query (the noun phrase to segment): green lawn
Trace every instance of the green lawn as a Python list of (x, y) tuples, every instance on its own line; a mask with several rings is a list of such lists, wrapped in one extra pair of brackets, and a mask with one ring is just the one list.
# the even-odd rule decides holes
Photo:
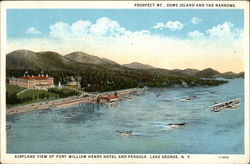
[(30, 96), (34, 98), (36, 97), (38, 100), (40, 94), (41, 96), (42, 94), (46, 95), (47, 98), (47, 94), (50, 98), (55, 98), (58, 94), (53, 93), (43, 90), (29, 90), (25, 92), (18, 95), (18, 98), (24, 98)]
[(25, 88), (18, 86), (8, 84), (7, 83), (6, 88), (10, 95), (11, 94), (18, 93), (19, 92), (25, 89)]
[(18, 86), (12, 85), (7, 84), (6, 87), (7, 91), (6, 98), (6, 104), (8, 104), (8, 106), (19, 104), (25, 104), (42, 101), (55, 99), (60, 97), (59, 96), (57, 93), (53, 93), (48, 91), (42, 90), (28, 90), (22, 93), (17, 96), (17, 92), (18, 93), (23, 90), (25, 90), (26, 89)]
[(48, 90), (50, 91), (48, 92), (51, 92), (59, 95), (59, 97), (66, 97), (78, 95), (81, 93), (79, 91), (67, 88), (52, 88)]
[(60, 89), (56, 88), (52, 88), (47, 91), (45, 90), (27, 90), (23, 92), (18, 95), (16, 94), (19, 93), (21, 91), (27, 89), (18, 86), (12, 85), (7, 84), (6, 87), (7, 91), (6, 98), (6, 104), (10, 105), (21, 104), (26, 104), (36, 102), (49, 100), (66, 97), (77, 95), (81, 94), (80, 93), (79, 91), (75, 91), (71, 89), (65, 88)]

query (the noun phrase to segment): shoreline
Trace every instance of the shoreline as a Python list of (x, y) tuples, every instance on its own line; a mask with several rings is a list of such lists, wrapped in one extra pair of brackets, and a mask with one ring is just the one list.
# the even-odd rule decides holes
[(82, 96), (74, 96), (63, 98), (52, 100), (43, 101), (29, 104), (14, 106), (16, 107), (7, 108), (6, 106), (6, 116), (11, 115), (29, 112), (31, 111), (47, 109), (53, 109), (63, 107), (71, 106), (83, 103), (100, 103), (102, 102), (97, 102), (97, 97), (100, 96), (105, 96), (114, 95), (115, 93), (119, 96), (117, 97), (145, 90), (149, 88), (145, 87), (143, 88), (131, 88), (127, 89), (110, 91), (106, 92), (98, 93), (89, 93), (85, 92), (86, 97)]
[(85, 97), (77, 96), (68, 97), (66, 98), (49, 101), (45, 101), (28, 104), (23, 105), (19, 105), (15, 107), (7, 108), (6, 109), (6, 116), (11, 115), (29, 112), (32, 111), (46, 109), (57, 108), (70, 106), (75, 105), (82, 103), (97, 103), (96, 99), (97, 99), (98, 96), (106, 96), (112, 94), (117, 93), (118, 96), (120, 96), (137, 92), (145, 90), (146, 89), (140, 88), (129, 88), (131, 89), (126, 89), (122, 90), (114, 91), (100, 93), (90, 94), (88, 93), (90, 96)]

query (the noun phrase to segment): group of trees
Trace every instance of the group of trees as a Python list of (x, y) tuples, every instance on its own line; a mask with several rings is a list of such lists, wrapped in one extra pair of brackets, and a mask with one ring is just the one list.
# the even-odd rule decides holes
[[(73, 76), (76, 80), (80, 82), (81, 87), (88, 92), (100, 92), (116, 90), (129, 88), (149, 86), (147, 87), (169, 87), (177, 85), (181, 85), (184, 80), (189, 86), (202, 86), (206, 85), (210, 86), (225, 83), (225, 81), (213, 80), (204, 80), (196, 78), (191, 78), (170, 76), (166, 76), (158, 74), (151, 73), (141, 70), (120, 70), (104, 69), (102, 70), (81, 70), (73, 72), (74, 71), (60, 70), (48, 70), (42, 71), (50, 76), (54, 77), (54, 82), (56, 86), (60, 80), (61, 84), (66, 84), (70, 81), (69, 77)], [(72, 90), (67, 92), (59, 89), (50, 89), (50, 91), (59, 95), (59, 97), (65, 97), (74, 95), (79, 94)], [(24, 70), (7, 70), (7, 77), (13, 77), (11, 76), (18, 77), (23, 76)], [(37, 74), (41, 73), (41, 70), (28, 70), (29, 74), (37, 75)]]
[(205, 80), (196, 78), (192, 78), (174, 77), (175, 76), (168, 77), (161, 75), (148, 74), (141, 72), (143, 73), (133, 72), (135, 73), (127, 72), (122, 72), (118, 74), (109, 74), (105, 72), (100, 72), (96, 73), (85, 73), (82, 77), (81, 81), (80, 82), (81, 86), (85, 88), (85, 91), (93, 92), (97, 91), (99, 92), (116, 90), (129, 88), (140, 87), (148, 86), (149, 87), (166, 87), (179, 86), (183, 85), (183, 81), (184, 82), (189, 86), (191, 87), (196, 86), (213, 86), (222, 84), (226, 82), (227, 81), (213, 80)]
[(22, 100), (21, 99), (17, 97), (16, 93), (14, 93), (10, 94), (7, 90), (6, 95), (6, 104), (12, 104), (10, 105), (22, 103)]

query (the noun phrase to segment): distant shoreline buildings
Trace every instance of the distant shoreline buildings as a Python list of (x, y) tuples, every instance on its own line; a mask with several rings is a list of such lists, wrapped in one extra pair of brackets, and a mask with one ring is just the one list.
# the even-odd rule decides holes
[[(67, 87), (72, 88), (80, 88), (81, 87), (80, 83), (75, 80), (73, 76), (71, 76), (71, 81), (66, 84)], [(58, 86), (59, 86), (59, 85), (58, 84)]]
[(43, 75), (43, 74), (36, 76), (31, 76), (24, 74), (24, 76), (23, 77), (15, 78), (10, 79), (10, 82), (8, 82), (12, 85), (15, 85), (26, 88), (31, 88), (44, 89), (48, 89), (54, 86), (54, 78), (50, 76), (47, 75), (49, 74)]

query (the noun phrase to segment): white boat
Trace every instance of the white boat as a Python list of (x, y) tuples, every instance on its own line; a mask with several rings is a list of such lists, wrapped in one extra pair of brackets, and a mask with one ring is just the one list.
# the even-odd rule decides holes
[(198, 96), (191, 96), (189, 97), (188, 97), (177, 100), (177, 102), (182, 102), (191, 101)]
[(208, 107), (213, 111), (216, 112), (218, 112), (223, 109), (238, 109), (240, 104), (240, 98), (238, 98), (236, 99), (231, 100), (224, 102), (220, 103), (216, 103), (213, 105)]
[(117, 130), (116, 133), (122, 136), (130, 136), (134, 133), (131, 131), (123, 131)]

